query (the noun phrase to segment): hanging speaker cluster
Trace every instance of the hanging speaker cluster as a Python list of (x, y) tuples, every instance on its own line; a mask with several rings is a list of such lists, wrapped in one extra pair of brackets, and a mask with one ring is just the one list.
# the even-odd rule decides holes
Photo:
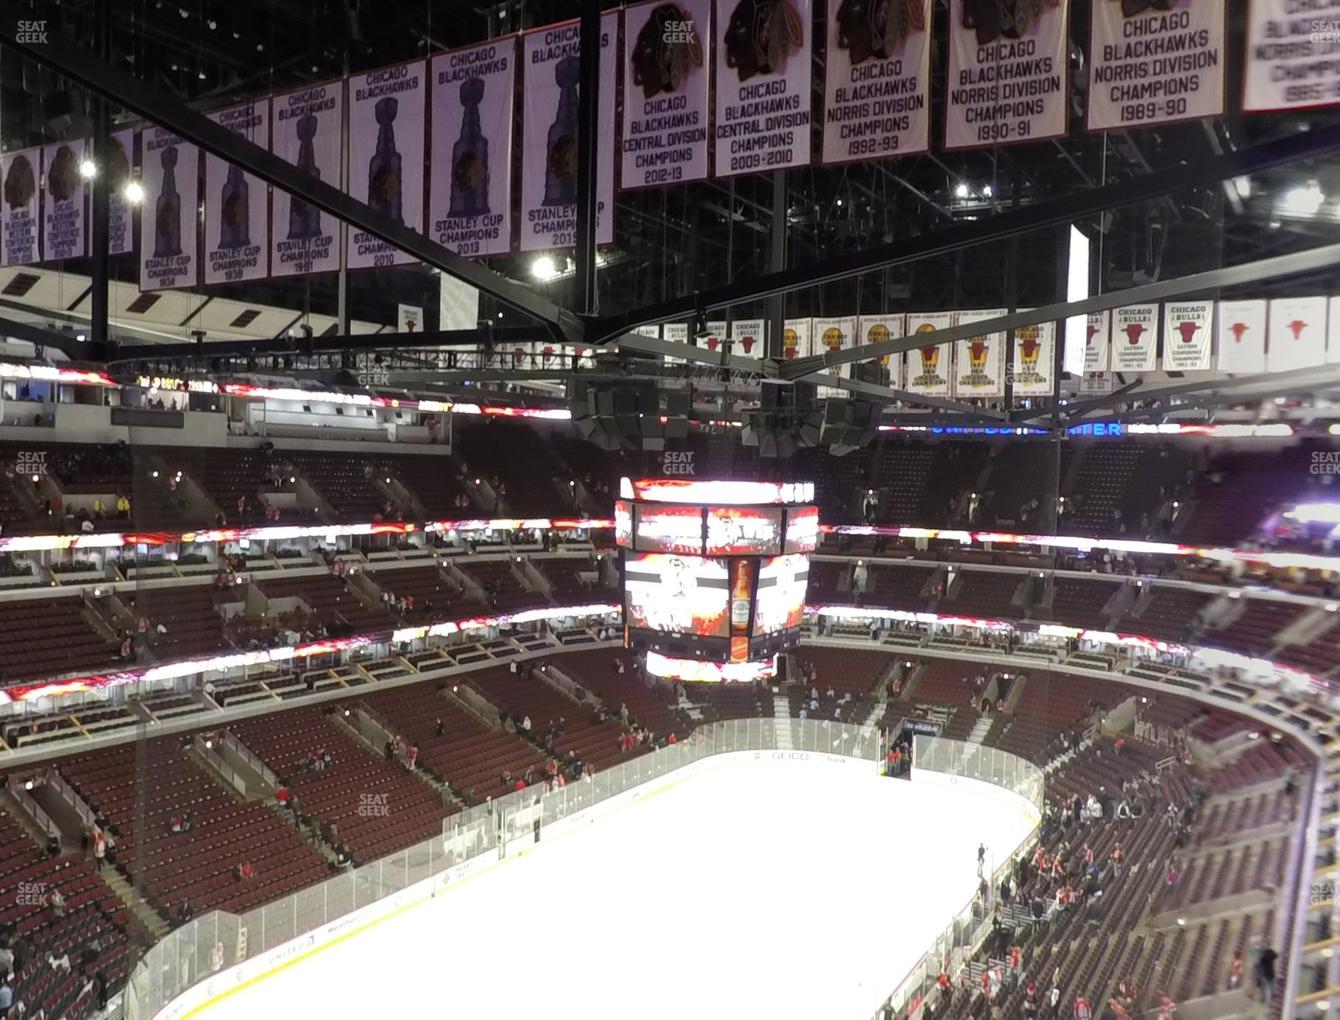
[(580, 436), (605, 450), (660, 451), (665, 448), (665, 441), (686, 438), (691, 407), (691, 391), (660, 391), (653, 382), (600, 382), (573, 380), (568, 383), (567, 399), (575, 428)]
[(864, 400), (829, 400), (824, 403), (819, 441), (820, 445), (828, 447), (832, 456), (841, 456), (862, 448), (869, 444), (877, 436), (881, 413), (880, 405)]
[(815, 401), (815, 385), (804, 383), (776, 383), (765, 380), (761, 388), (759, 407), (745, 410), (741, 441), (743, 446), (757, 447), (760, 458), (788, 458), (801, 448), (819, 445), (824, 411)]

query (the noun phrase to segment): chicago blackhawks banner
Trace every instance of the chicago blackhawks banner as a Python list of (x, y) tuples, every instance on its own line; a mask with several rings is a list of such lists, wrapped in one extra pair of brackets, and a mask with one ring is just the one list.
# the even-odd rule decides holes
[(1235, 373), (1258, 373), (1266, 371), (1266, 336), (1267, 300), (1235, 300), (1219, 302), (1217, 313), (1218, 356), (1216, 365), (1220, 371)]
[(1116, 372), (1136, 372), (1151, 371), (1155, 370), (1160, 307), (1155, 304), (1127, 306), (1114, 310), (1112, 323), (1110, 368)]
[(766, 320), (757, 319), (737, 320), (731, 323), (730, 334), (732, 341), (732, 353), (736, 356), (760, 359), (765, 356), (767, 328)]
[(85, 189), (79, 166), (83, 156), (85, 143), (82, 139), (45, 146), (43, 153), (43, 166), (46, 194), (43, 216), (42, 252), (45, 261), (82, 257), (85, 253)]
[[(818, 355), (852, 348), (856, 342), (857, 321), (855, 317), (836, 317), (816, 318), (812, 319), (811, 348), (808, 354)], [(844, 378), (850, 377), (849, 365), (841, 365), (823, 369), (825, 373)], [(821, 397), (846, 395), (846, 391), (838, 388), (823, 386), (818, 386), (817, 395)]]
[(865, 4), (844, 0), (827, 0), (822, 162), (831, 163), (925, 152), (929, 146), (931, 0), (896, 0), (882, 4), (883, 19), (871, 12), (882, 9), (880, 3)]
[[(1247, 36), (1244, 75), (1243, 108), (1245, 112), (1264, 112), (1323, 107), (1340, 104), (1340, 61), (1335, 60), (1340, 48), (1340, 11), (1334, 3), (1300, 3), (1296, 0), (1252, 0), (1247, 6)], [(1320, 16), (1328, 6), (1331, 12), (1329, 20)]]
[(1016, 328), (1013, 365), (1013, 394), (1017, 396), (1051, 395), (1054, 391), (1055, 363), (1056, 323), (1050, 321)]
[[(906, 388), (909, 392), (931, 396), (949, 396), (953, 343), (929, 344), (906, 352)], [(906, 313), (906, 331), (909, 336), (914, 336), (952, 327), (955, 312), (935, 312), (931, 313)]]
[(140, 289), (144, 291), (195, 286), (198, 281), (197, 245), (199, 149), (162, 128), (150, 127), (141, 131), (143, 198), (140, 211)]
[[(572, 21), (533, 30), (524, 35), (524, 69), (521, 181), (521, 251), (532, 251), (574, 247), (576, 238), (578, 140), (577, 130), (580, 71), (580, 22)], [(602, 15), (598, 133), (600, 139), (597, 175), (597, 243), (610, 243), (613, 239), (613, 191), (618, 11)]]
[[(205, 157), (205, 224), (204, 279), (207, 284), (255, 279), (267, 276), (269, 247), (268, 231), (269, 221), (268, 189), (265, 183), (208, 152)], [(265, 149), (269, 144), (269, 104), (263, 100), (236, 106), (211, 114), (211, 119)]]
[(0, 217), (0, 230), (3, 234), (3, 265), (10, 266), (39, 262), (39, 188), (41, 148), (32, 148), (0, 156), (0, 169), (3, 173), (4, 200)]
[(134, 128), (112, 133), (110, 151), (107, 158), (99, 160), (109, 177), (109, 254), (124, 254), (133, 251), (134, 237), (132, 207), (124, 195), (124, 187), (131, 177), (134, 160), (135, 136)]
[(1039, 0), (1011, 5), (1014, 15), (1002, 15), (999, 4), (962, 0), (950, 0), (950, 45), (945, 148), (954, 149), (1038, 140), (1066, 133), (1068, 54), (1068, 0)]
[(1087, 316), (1084, 373), (1106, 372), (1108, 368), (1109, 356), (1110, 311), (1105, 310), (1099, 312), (1091, 313)]
[(808, 355), (810, 351), (810, 342), (812, 322), (811, 318), (785, 319), (783, 334), (781, 356), (783, 360), (792, 360)]
[(1267, 368), (1271, 373), (1324, 365), (1326, 361), (1327, 321), (1327, 299), (1323, 297), (1304, 297), (1275, 299), (1270, 300), (1268, 313)]
[(1211, 343), (1214, 307), (1214, 302), (1170, 302), (1164, 305), (1163, 358), (1162, 364), (1165, 371), (1192, 371), (1209, 369), (1211, 365)]
[[(417, 232), (423, 231), (423, 206), (426, 67), (422, 60), (354, 75), (349, 79), (348, 112), (349, 154), (347, 193), (382, 215)], [(413, 262), (414, 258), (357, 227), (349, 227), (347, 263), (348, 268), (380, 267)]]
[[(959, 398), (1004, 396), (1003, 366), (1006, 337), (1005, 332), (992, 332), (956, 342), (954, 384), (954, 395)], [(968, 310), (958, 313), (958, 324), (963, 325), (998, 317), (1007, 313), (1004, 309)]]
[(677, 0), (669, 3), (654, 0), (624, 9), (624, 87), (621, 188), (625, 189), (701, 180), (708, 174), (709, 75), (711, 34), (710, 27), (710, 0)]
[(810, 162), (812, 49), (811, 0), (715, 0), (715, 117), (714, 172), (719, 177), (805, 165)]
[(1087, 125), (1090, 130), (1107, 130), (1221, 115), (1224, 109), (1224, 73), (1225, 3), (1192, 0), (1093, 0), (1090, 49), (1091, 79)]
[[(336, 188), (342, 187), (341, 172), (344, 82), (330, 82), (275, 96), (271, 100), (271, 152), (310, 175)], [(271, 275), (278, 277), (336, 270), (340, 266), (339, 221), (277, 187), (273, 192), (271, 238)]]
[(516, 69), (516, 36), (506, 36), (477, 47), (440, 54), (432, 61), (432, 152), (428, 224), (430, 236), (445, 248), (465, 256), (497, 255), (511, 250), (511, 210), (510, 191), (512, 152), (513, 103)]
[[(859, 317), (857, 332), (858, 342), (864, 344), (874, 343), (902, 337), (904, 328), (904, 318), (901, 312), (892, 314), (863, 316)], [(903, 355), (882, 355), (864, 364), (874, 364), (879, 366), (879, 382), (892, 388), (899, 389), (903, 387), (902, 369), (903, 365)]]

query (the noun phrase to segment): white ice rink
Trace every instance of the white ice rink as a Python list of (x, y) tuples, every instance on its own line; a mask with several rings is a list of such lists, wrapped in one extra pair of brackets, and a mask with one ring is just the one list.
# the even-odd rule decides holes
[(436, 896), (189, 1014), (211, 1020), (293, 1017), (598, 1018), (766, 1018), (770, 1020), (867, 1020), (976, 888), (975, 848), (982, 839), (996, 860), (1017, 845), (1037, 822), (1023, 801), (974, 783), (906, 782), (879, 778), (873, 767), (766, 758), (718, 765), (677, 780), (592, 822), (546, 840), (531, 852), (466, 876)]

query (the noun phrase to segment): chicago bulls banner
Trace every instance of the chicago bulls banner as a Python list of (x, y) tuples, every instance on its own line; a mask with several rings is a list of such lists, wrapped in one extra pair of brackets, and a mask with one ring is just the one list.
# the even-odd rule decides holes
[(827, 0), (822, 162), (835, 163), (925, 152), (929, 146), (931, 0), (874, 0)]
[(714, 171), (717, 178), (809, 164), (811, 155), (812, 0), (714, 0), (716, 41), (715, 52), (715, 118)]
[(1105, 310), (1099, 312), (1089, 313), (1087, 317), (1084, 374), (1108, 371), (1111, 311)]
[[(344, 81), (309, 86), (271, 98), (271, 151), (303, 172), (335, 187), (342, 188), (343, 109)], [(338, 270), (342, 256), (337, 242), (340, 224), (338, 219), (276, 187), (271, 206), (271, 276), (279, 277)]]
[[(951, 365), (953, 343), (929, 343), (924, 346), (906, 352), (906, 389), (912, 393), (933, 396), (948, 396), (950, 391)], [(906, 317), (906, 332), (910, 337), (952, 327), (955, 316), (955, 312), (934, 312), (930, 313), (908, 313)]]
[[(854, 348), (856, 341), (857, 319), (853, 316), (832, 318), (814, 318), (811, 333), (811, 354), (818, 355)], [(829, 374), (845, 378), (850, 377), (849, 365), (841, 365), (823, 370)], [(818, 396), (845, 396), (847, 391), (831, 387), (819, 386)]]
[(764, 357), (766, 349), (767, 321), (760, 319), (748, 319), (731, 322), (730, 333), (732, 344), (732, 354), (736, 356), (760, 359)]
[[(205, 175), (204, 276), (206, 284), (257, 279), (268, 275), (269, 235), (269, 192), (266, 183), (214, 155), (205, 153)], [(261, 148), (269, 148), (269, 104), (262, 99), (232, 107), (210, 114), (211, 119)]]
[(199, 149), (160, 127), (147, 127), (141, 133), (143, 197), (140, 212), (141, 231), (140, 250), (140, 289), (145, 291), (196, 286), (198, 280), (197, 240), (198, 214), (198, 171)]
[(1155, 370), (1160, 311), (1159, 304), (1127, 306), (1114, 310), (1111, 334), (1111, 369), (1116, 372), (1142, 372)]
[[(874, 343), (902, 337), (904, 328), (904, 317), (901, 312), (882, 315), (860, 316), (858, 320), (857, 335), (858, 342), (864, 344)], [(897, 389), (903, 388), (903, 354), (879, 356), (867, 364), (873, 363), (879, 365), (879, 381), (884, 385)]]
[(1260, 373), (1266, 370), (1266, 340), (1267, 300), (1234, 300), (1220, 302), (1217, 311), (1217, 326), (1218, 346), (1217, 369), (1231, 373)]
[(1119, 129), (1221, 115), (1224, 110), (1224, 76), (1225, 3), (1203, 0), (1092, 0), (1088, 130)]
[(711, 55), (710, 0), (655, 0), (624, 9), (624, 91), (621, 188), (626, 189), (702, 180), (708, 173), (709, 71)]
[(720, 352), (728, 335), (729, 326), (727, 320), (708, 320), (706, 326), (708, 331), (706, 336), (692, 338), (691, 342), (696, 346), (704, 348), (714, 353)]
[(1335, 56), (1340, 37), (1340, 17), (1331, 3), (1331, 18), (1321, 17), (1324, 7), (1316, 4), (1301, 4), (1296, 0), (1252, 0), (1247, 6), (1247, 32), (1242, 109), (1247, 112), (1265, 112), (1324, 107), (1340, 104), (1340, 63)]
[(1039, 3), (1009, 5), (1010, 13), (996, 0), (950, 0), (950, 43), (945, 143), (946, 150), (1040, 140), (1061, 135), (1066, 132), (1068, 64), (1068, 0), (1045, 0)]
[(1168, 371), (1192, 371), (1209, 369), (1211, 365), (1211, 345), (1214, 302), (1168, 302), (1164, 307), (1163, 370)]
[[(999, 397), (1004, 395), (1004, 349), (1006, 345), (1006, 333), (992, 332), (956, 342), (954, 383), (953, 387), (954, 395), (960, 398), (983, 397)], [(963, 325), (994, 318), (1007, 314), (1005, 309), (967, 310), (958, 313), (958, 324)]]
[(3, 265), (8, 266), (36, 263), (39, 259), (41, 148), (31, 148), (6, 154), (0, 158), (0, 169), (4, 183), (4, 202), (0, 210), (0, 225), (3, 235)]
[(47, 145), (43, 151), (43, 170), (46, 193), (43, 215), (43, 230), (42, 247), (44, 261), (81, 257), (85, 254), (85, 184), (79, 170), (85, 144), (82, 139)]
[(812, 322), (811, 318), (785, 319), (782, 342), (781, 356), (782, 360), (793, 360), (810, 354), (810, 342)]
[[(663, 339), (668, 342), (683, 343), (690, 343), (689, 329), (686, 322), (664, 323), (663, 332)], [(668, 356), (664, 359), (666, 364), (686, 364), (685, 358), (680, 357)]]
[(1268, 304), (1267, 368), (1271, 373), (1324, 365), (1326, 361), (1327, 321), (1327, 299), (1323, 297), (1271, 299)]
[(1013, 394), (1017, 396), (1052, 395), (1054, 387), (1055, 363), (1056, 322), (1050, 321), (1016, 328), (1013, 365)]

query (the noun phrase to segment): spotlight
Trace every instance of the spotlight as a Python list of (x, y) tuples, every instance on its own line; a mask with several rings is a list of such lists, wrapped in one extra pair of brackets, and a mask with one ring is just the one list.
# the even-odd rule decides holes
[(79, 164), (79, 172), (82, 179), (86, 180), (90, 180), (96, 177), (97, 171), (97, 164), (90, 157), (84, 157)]
[(993, 194), (993, 190), (992, 186), (988, 184), (982, 188), (982, 193), (985, 197), (990, 198)]
[(558, 276), (558, 270), (554, 259), (548, 255), (541, 255), (535, 259), (531, 267), (531, 275), (540, 282), (550, 282)]
[(127, 182), (123, 190), (123, 195), (126, 201), (133, 205), (139, 205), (143, 200), (145, 196), (144, 188), (140, 182), (133, 179)]
[(958, 199), (966, 199), (969, 197), (970, 191), (966, 183), (960, 183), (956, 186), (954, 194)]

